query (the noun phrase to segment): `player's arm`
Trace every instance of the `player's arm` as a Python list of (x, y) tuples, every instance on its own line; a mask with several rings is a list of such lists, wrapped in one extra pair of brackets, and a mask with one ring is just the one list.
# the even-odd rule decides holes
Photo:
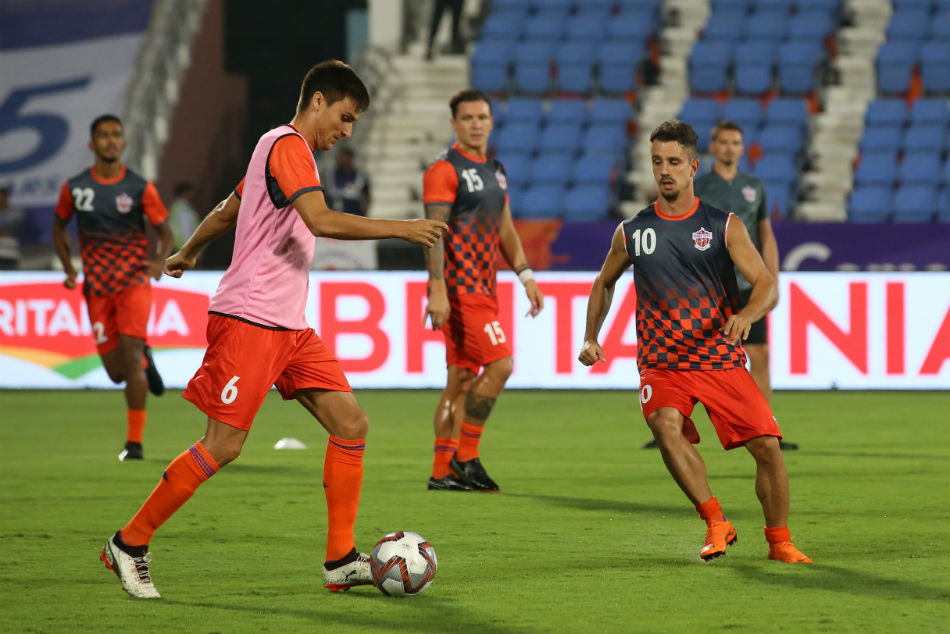
[(240, 208), (240, 200), (236, 192), (231, 192), (227, 199), (222, 201), (205, 217), (179, 251), (165, 260), (164, 270), (166, 274), (173, 277), (180, 278), (184, 271), (194, 268), (198, 255), (203, 247), (235, 226)]
[(61, 188), (60, 195), (56, 206), (52, 231), (53, 242), (55, 251), (62, 265), (65, 275), (63, 283), (68, 290), (76, 287), (76, 281), (78, 273), (72, 264), (70, 240), (68, 229), (68, 224), (74, 209), (74, 204), (72, 196), (67, 184), (65, 181)]
[(731, 258), (740, 272), (752, 285), (752, 291), (748, 302), (738, 313), (731, 315), (721, 330), (732, 343), (736, 343), (747, 338), (752, 323), (760, 319), (775, 306), (778, 300), (777, 284), (751, 239), (745, 225), (736, 218), (734, 214), (730, 214), (726, 230), (726, 243)]
[(584, 342), (578, 358), (587, 367), (605, 359), (604, 352), (598, 342), (599, 333), (611, 305), (615, 285), (623, 273), (634, 262), (626, 250), (622, 225), (619, 225), (614, 233), (609, 250), (601, 270), (593, 282), (589, 297)]
[(500, 247), (503, 256), (513, 271), (519, 276), (531, 305), (527, 315), (534, 317), (543, 309), (543, 296), (535, 282), (532, 270), (527, 262), (521, 241), (513, 222), (509, 203), (505, 202), (503, 210), (500, 228)]
[(758, 221), (757, 224), (759, 240), (759, 249), (763, 260), (769, 273), (777, 280), (779, 269), (779, 252), (775, 235), (770, 221), (767, 217)]
[[(445, 262), (445, 253), (444, 240), (440, 240), (424, 249), (425, 260), (428, 273), (428, 289), (424, 320), (431, 319), (432, 328), (439, 331), (447, 321), (450, 313), (450, 307), (444, 274)], [(426, 204), (425, 209), (425, 216), (430, 219), (447, 223), (451, 213), (451, 206), (447, 204)]]
[(356, 240), (397, 238), (428, 247), (441, 239), (442, 235), (448, 228), (444, 222), (430, 219), (403, 220), (373, 219), (335, 211), (328, 207), (322, 191), (313, 189), (302, 194), (293, 200), (292, 204), (314, 236), (346, 240)]

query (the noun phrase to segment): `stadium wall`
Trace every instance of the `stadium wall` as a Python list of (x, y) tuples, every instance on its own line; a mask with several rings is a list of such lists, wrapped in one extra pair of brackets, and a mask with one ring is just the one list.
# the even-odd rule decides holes
[[(775, 389), (946, 389), (950, 382), (950, 273), (891, 273), (784, 273), (780, 280), (781, 302), (770, 315), (772, 377)], [(307, 318), (341, 361), (354, 388), (428, 388), (444, 386), (445, 371), (442, 335), (423, 325), (426, 280), (424, 272), (323, 272), (311, 274)], [(524, 318), (529, 306), (518, 281), (510, 272), (499, 275), (500, 325), (515, 350), (515, 370), (508, 385), (515, 388), (630, 389), (637, 386), (634, 294), (631, 275), (625, 275), (617, 287), (612, 310), (600, 335), (609, 361), (588, 369), (575, 358), (583, 337), (587, 296), (594, 273), (537, 273), (547, 307), (537, 319)], [(98, 362), (82, 294), (64, 289), (60, 273), (24, 272), (0, 276), (0, 388), (114, 388)], [(183, 387), (200, 364), (204, 348), (207, 305), (222, 275), (216, 272), (192, 272), (179, 280), (165, 278), (154, 285), (149, 341), (168, 387)]]

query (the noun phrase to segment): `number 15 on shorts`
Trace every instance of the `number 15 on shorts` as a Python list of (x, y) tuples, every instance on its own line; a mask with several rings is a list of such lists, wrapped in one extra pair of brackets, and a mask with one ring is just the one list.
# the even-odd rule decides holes
[(485, 324), (483, 329), (487, 334), (493, 346), (506, 343), (506, 337), (503, 329), (498, 321), (493, 321)]

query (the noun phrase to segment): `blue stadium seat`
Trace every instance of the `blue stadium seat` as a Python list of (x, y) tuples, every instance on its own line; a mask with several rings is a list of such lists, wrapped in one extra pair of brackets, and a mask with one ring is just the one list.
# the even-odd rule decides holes
[(602, 40), (611, 14), (606, 10), (596, 11), (583, 9), (568, 18), (564, 37), (569, 41), (577, 41), (589, 43)]
[(495, 141), (495, 149), (500, 156), (508, 156), (516, 154), (530, 154), (534, 149), (538, 134), (538, 128), (536, 123), (512, 123), (507, 124), (503, 131), (499, 132), (498, 137)]
[(905, 154), (900, 166), (898, 177), (902, 185), (913, 184), (928, 184), (932, 185), (946, 178), (941, 176), (942, 164), (939, 154), (935, 152), (917, 151)]
[(756, 0), (755, 5), (756, 12), (778, 12), (784, 15), (788, 15), (795, 3), (793, 0)]
[(821, 43), (817, 41), (792, 41), (781, 44), (778, 54), (778, 76), (780, 92), (787, 95), (792, 94), (802, 95), (812, 92), (815, 88), (817, 65), (822, 61), (824, 53)]
[(574, 155), (581, 147), (582, 128), (580, 123), (561, 123), (559, 124), (550, 124), (542, 130), (537, 141), (536, 149), (541, 155), (553, 153), (563, 154), (569, 157)]
[(893, 195), (893, 201), (892, 205), (894, 212), (893, 218), (894, 222), (914, 223), (923, 222), (929, 222), (936, 216), (937, 206), (937, 191), (933, 185), (913, 185), (911, 186), (901, 186)]
[(536, 126), (540, 125), (544, 118), (543, 103), (541, 99), (528, 97), (513, 97), (506, 102), (505, 113), (504, 115), (506, 124), (519, 123), (531, 123)]
[(869, 103), (865, 118), (865, 122), (867, 127), (874, 126), (878, 127), (885, 126), (891, 126), (904, 127), (908, 115), (905, 100), (896, 98), (878, 98), (873, 100)]
[(498, 157), (504, 166), (508, 180), (509, 188), (518, 189), (522, 189), (528, 181), (529, 169), (531, 162), (529, 155), (525, 153), (517, 153), (510, 155), (502, 155)]
[(613, 10), (616, 4), (615, 0), (584, 0), (580, 2), (575, 2), (575, 7), (578, 14), (587, 13), (598, 14), (602, 15), (605, 14), (609, 15)]
[(734, 42), (741, 39), (745, 32), (745, 23), (747, 19), (747, 15), (744, 9), (715, 9), (711, 14), (702, 32), (702, 40), (707, 42), (720, 41)]
[(943, 167), (941, 175), (941, 182), (945, 184), (950, 184), (950, 156), (948, 156), (945, 161)]
[(479, 36), (480, 41), (500, 41), (514, 42), (520, 38), (522, 26), (525, 21), (525, 13), (520, 10), (503, 10), (501, 11), (492, 11), (486, 18), (482, 24)]
[(760, 101), (757, 99), (736, 97), (724, 102), (722, 106), (720, 118), (730, 120), (736, 123), (742, 127), (744, 132), (748, 130), (757, 129), (760, 125), (762, 121), (764, 113), (762, 109)]
[(548, 116), (548, 123), (551, 124), (576, 122), (585, 125), (588, 123), (588, 113), (585, 101), (578, 99), (555, 99), (551, 101)]
[(609, 206), (608, 185), (578, 185), (567, 191), (563, 202), (564, 216), (566, 220), (577, 221), (594, 221), (601, 220), (607, 216)]
[(942, 41), (938, 40), (925, 42), (920, 48), (920, 72), (924, 90), (928, 94), (950, 94), (950, 44), (944, 38)]
[(745, 40), (768, 40), (773, 42), (784, 41), (787, 35), (789, 24), (789, 18), (788, 11), (769, 11), (758, 7), (755, 13), (745, 23)]
[(593, 42), (576, 40), (563, 43), (559, 45), (555, 53), (555, 59), (557, 66), (558, 88), (559, 92), (588, 94), (593, 90), (594, 66), (594, 59), (593, 55), (595, 47)]
[(788, 97), (780, 97), (771, 100), (768, 104), (766, 111), (766, 122), (774, 124), (786, 124), (797, 125), (804, 131), (808, 125), (809, 116), (805, 100), (800, 98)]
[(690, 86), (693, 93), (717, 93), (725, 91), (728, 87), (728, 74), (731, 62), (733, 45), (731, 41), (713, 41), (709, 42), (701, 40), (693, 46), (689, 59)]
[(506, 91), (508, 83), (508, 69), (512, 47), (511, 43), (499, 41), (479, 41), (476, 46), (470, 62), (472, 87), (487, 93)]
[(574, 3), (574, 0), (530, 0), (529, 5), (534, 7), (539, 13), (555, 13), (566, 14), (572, 7)]
[(918, 98), (913, 104), (911, 108), (910, 121), (912, 125), (925, 125), (950, 126), (950, 105), (946, 98)]
[(865, 223), (884, 222), (890, 219), (892, 212), (890, 187), (878, 186), (856, 188), (851, 193), (848, 206), (849, 218), (851, 222)]
[(946, 184), (939, 191), (937, 199), (937, 212), (936, 221), (941, 222), (950, 223), (950, 190)]
[(678, 116), (678, 119), (690, 124), (695, 128), (697, 121), (709, 122), (713, 125), (720, 118), (721, 106), (717, 100), (709, 98), (695, 97), (689, 97), (683, 104)]
[(877, 83), (879, 92), (883, 94), (907, 94), (918, 53), (918, 45), (916, 41), (895, 41), (893, 42), (886, 42), (880, 46), (876, 57)]
[(556, 42), (552, 41), (526, 41), (515, 45), (514, 62), (515, 86), (519, 92), (531, 94), (540, 94), (549, 91), (551, 80), (551, 70), (550, 61), (553, 54)]
[(612, 124), (625, 125), (632, 115), (631, 106), (626, 100), (618, 98), (598, 97), (593, 100), (590, 115), (591, 125), (604, 124)]
[(776, 215), (784, 219), (789, 217), (791, 212), (790, 189), (789, 184), (783, 180), (769, 180), (764, 182), (766, 190), (766, 202), (768, 211), (770, 215)]
[(603, 92), (617, 94), (633, 90), (636, 85), (636, 77), (638, 68), (646, 53), (646, 47), (644, 41), (607, 41), (600, 45), (595, 55), (598, 62), (600, 82), (600, 88)]
[(903, 129), (895, 126), (872, 126), (866, 128), (859, 142), (859, 149), (862, 154), (874, 152), (894, 152), (899, 150), (902, 146), (904, 135)]
[(561, 39), (565, 29), (566, 23), (563, 16), (555, 14), (545, 13), (540, 12), (526, 19), (522, 28), (522, 39), (529, 40), (557, 41)]
[(797, 181), (798, 171), (798, 167), (795, 160), (792, 156), (785, 154), (769, 154), (763, 156), (757, 161), (753, 170), (753, 174), (758, 178), (762, 180), (781, 181), (783, 180), (791, 184)]
[(511, 11), (518, 11), (525, 12), (529, 7), (527, 3), (522, 0), (493, 0), (492, 5), (492, 12)]
[(907, 9), (925, 9), (929, 10), (934, 3), (932, 0), (891, 0), (891, 3), (895, 12), (898, 12)]
[(931, 40), (942, 41), (948, 41), (950, 38), (950, 13), (945, 8), (936, 14), (931, 22), (929, 33)]
[(922, 151), (940, 154), (947, 152), (948, 148), (948, 133), (947, 128), (943, 125), (913, 125), (907, 129), (901, 145), (905, 152), (909, 153)]
[(575, 163), (572, 179), (575, 186), (582, 185), (606, 185), (614, 176), (617, 165), (616, 157), (611, 153), (602, 153), (592, 152), (583, 154)]
[(907, 40), (916, 41), (921, 39), (922, 34), (928, 32), (930, 25), (930, 7), (900, 7), (892, 15), (886, 30), (887, 41), (903, 41)]
[(585, 133), (583, 139), (583, 147), (585, 152), (597, 151), (612, 152), (620, 152), (626, 145), (628, 140), (624, 130), (620, 126), (614, 125), (591, 125)]
[(771, 91), (773, 82), (773, 75), (774, 61), (777, 50), (777, 40), (763, 39), (743, 42), (735, 47), (734, 64), (735, 90), (738, 94), (749, 95), (763, 95)]
[(624, 10), (618, 15), (613, 16), (608, 22), (606, 32), (602, 37), (608, 40), (627, 41), (644, 41), (654, 33), (656, 29), (655, 18), (651, 9), (644, 10)]
[(835, 19), (839, 19), (843, 3), (843, 0), (796, 0), (797, 12), (824, 11), (830, 15)]
[(837, 30), (831, 14), (825, 11), (800, 11), (790, 18), (789, 22), (788, 41), (823, 40)]
[(804, 158), (803, 153), (807, 140), (802, 134), (800, 129), (797, 125), (771, 124), (763, 128), (759, 140), (759, 144), (766, 156), (776, 153), (788, 154), (800, 161)]
[(518, 208), (511, 210), (522, 218), (556, 218), (561, 216), (563, 207), (563, 193), (564, 189), (561, 183), (555, 184), (541, 184), (527, 187), (521, 195)]
[(532, 161), (529, 168), (529, 182), (532, 186), (540, 184), (547, 184), (551, 183), (564, 185), (571, 178), (574, 168), (574, 161), (569, 154), (547, 153), (549, 154), (541, 154)]
[(754, 0), (711, 0), (710, 3), (713, 15), (714, 14), (731, 11), (739, 11), (746, 14), (754, 3)]
[(859, 165), (854, 174), (855, 187), (871, 185), (886, 186), (889, 190), (896, 179), (897, 173), (897, 151), (875, 152), (862, 155)]

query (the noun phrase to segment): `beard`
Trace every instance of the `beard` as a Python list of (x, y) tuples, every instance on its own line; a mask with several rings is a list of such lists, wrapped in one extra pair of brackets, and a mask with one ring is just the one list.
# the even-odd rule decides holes
[(677, 190), (675, 191), (670, 191), (668, 192), (661, 190), (660, 194), (663, 198), (669, 202), (673, 202), (677, 200), (681, 192)]

